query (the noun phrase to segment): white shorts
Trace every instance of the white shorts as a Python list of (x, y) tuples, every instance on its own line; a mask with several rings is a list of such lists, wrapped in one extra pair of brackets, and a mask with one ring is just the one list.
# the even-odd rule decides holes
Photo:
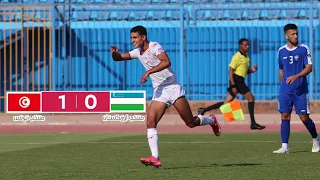
[(174, 85), (161, 86), (154, 89), (153, 97), (152, 100), (163, 102), (167, 104), (169, 108), (172, 104), (174, 104), (177, 99), (185, 95), (185, 91), (183, 89), (181, 85), (177, 84), (172, 84)]

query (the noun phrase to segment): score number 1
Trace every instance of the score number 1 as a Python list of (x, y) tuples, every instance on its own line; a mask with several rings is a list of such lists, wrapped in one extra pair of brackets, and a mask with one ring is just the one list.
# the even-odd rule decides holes
[(47, 91), (41, 92), (42, 104), (42, 112), (47, 113), (51, 112), (54, 113), (75, 113), (79, 112), (82, 113), (86, 112), (91, 113), (101, 113), (110, 112), (110, 92), (96, 91), (92, 91), (88, 92), (80, 91), (79, 92), (75, 91)]
[[(95, 96), (91, 94), (90, 94), (86, 96), (85, 99), (84, 103), (86, 108), (89, 109), (94, 109), (97, 105), (97, 100), (96, 96)], [(65, 95), (60, 95), (59, 98), (61, 101), (61, 108), (64, 109), (65, 109), (66, 101)], [(89, 103), (89, 100), (92, 99), (93, 102), (91, 106)], [(77, 101), (78, 103), (77, 99), (77, 95), (76, 98), (76, 107), (77, 105)]]

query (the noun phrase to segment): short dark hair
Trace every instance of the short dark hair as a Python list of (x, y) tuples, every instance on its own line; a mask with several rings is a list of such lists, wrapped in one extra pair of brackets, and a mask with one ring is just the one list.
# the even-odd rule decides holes
[(297, 30), (297, 26), (294, 24), (288, 24), (284, 26), (284, 32), (287, 32), (289, 30)]
[(238, 43), (240, 45), (245, 41), (249, 42), (249, 40), (245, 38), (241, 38)]
[(146, 35), (147, 37), (147, 31), (145, 27), (138, 25), (140, 26), (137, 26), (133, 27), (130, 31), (130, 33), (134, 32), (135, 34), (137, 32), (141, 35)]

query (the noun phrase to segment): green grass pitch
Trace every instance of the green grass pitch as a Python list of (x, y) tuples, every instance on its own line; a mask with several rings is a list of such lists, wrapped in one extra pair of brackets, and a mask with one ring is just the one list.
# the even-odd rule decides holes
[(7, 179), (13, 180), (24, 179), (40, 180), (47, 179), (75, 179), (79, 180), (98, 179), (131, 179), (184, 179), (202, 179), (232, 180), (249, 179), (267, 180), (319, 179), (320, 175), (318, 171), (320, 159), (320, 153), (311, 153), (312, 144), (310, 135), (306, 133), (292, 133), (290, 137), (290, 154), (272, 154), (272, 152), (281, 146), (279, 133), (267, 133), (263, 132), (249, 133), (225, 133), (216, 138), (213, 134), (188, 133), (184, 134), (178, 133), (163, 133), (159, 132), (159, 148), (162, 168), (147, 167), (139, 162), (139, 158), (151, 155), (147, 141), (146, 134), (138, 133), (77, 133), (55, 134), (36, 133), (32, 134), (0, 134), (0, 176), (2, 180)]

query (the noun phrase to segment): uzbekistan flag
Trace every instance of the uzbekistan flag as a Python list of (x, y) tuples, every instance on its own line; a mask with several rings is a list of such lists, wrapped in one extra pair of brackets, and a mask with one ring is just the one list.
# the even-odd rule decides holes
[(146, 111), (146, 92), (144, 91), (110, 91), (110, 112), (128, 112), (145, 113)]

